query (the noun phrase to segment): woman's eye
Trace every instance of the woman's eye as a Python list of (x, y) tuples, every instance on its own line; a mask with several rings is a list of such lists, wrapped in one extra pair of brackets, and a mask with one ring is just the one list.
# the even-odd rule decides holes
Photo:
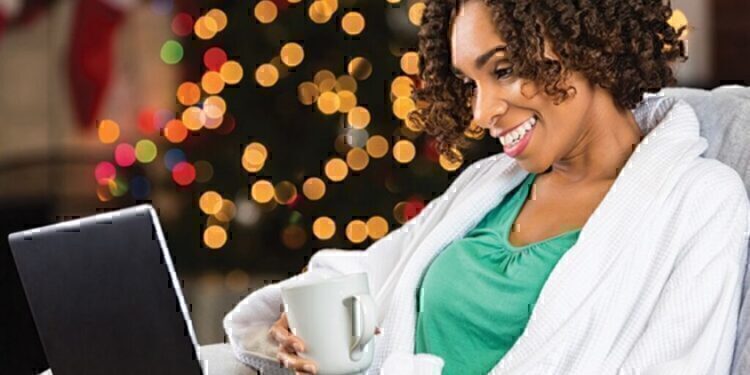
[(509, 68), (497, 69), (494, 72), (494, 73), (497, 79), (501, 79), (506, 77), (509, 76), (512, 71), (512, 68), (508, 67)]

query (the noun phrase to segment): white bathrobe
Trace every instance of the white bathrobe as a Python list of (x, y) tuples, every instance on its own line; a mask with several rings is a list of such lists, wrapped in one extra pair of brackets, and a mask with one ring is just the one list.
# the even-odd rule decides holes
[[(699, 122), (692, 108), (684, 100), (648, 94), (633, 112), (645, 137), (635, 150), (600, 204), (582, 228), (576, 243), (563, 255), (543, 287), (524, 332), (488, 374), (729, 374), (750, 232), (750, 202), (741, 178), (735, 170), (716, 160), (700, 157), (707, 148), (707, 140), (699, 135)], [(469, 164), (442, 195), (432, 200), (419, 215), (364, 250), (324, 249), (313, 254), (306, 272), (256, 290), (237, 305), (224, 319), (224, 328), (239, 359), (258, 367), (254, 352), (274, 356), (277, 348), (266, 332), (283, 311), (280, 287), (297, 278), (323, 278), (355, 272), (367, 272), (371, 289), (379, 308), (378, 324), (383, 332), (375, 338), (375, 357), (367, 375), (440, 374), (444, 360), (432, 354), (413, 354), (416, 317), (416, 293), (418, 281), (433, 258), (452, 241), (461, 237), (528, 175), (515, 160), (502, 153)]]

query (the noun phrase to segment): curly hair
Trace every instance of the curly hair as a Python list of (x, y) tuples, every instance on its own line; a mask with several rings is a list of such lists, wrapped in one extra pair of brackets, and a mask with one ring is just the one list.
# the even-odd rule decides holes
[[(641, 100), (644, 92), (658, 92), (661, 88), (677, 84), (670, 64), (676, 60), (687, 61), (684, 42), (679, 38), (686, 26), (676, 30), (667, 22), (672, 14), (671, 2), (658, 0), (482, 0), (491, 9), (494, 22), (507, 43), (506, 57), (513, 65), (513, 74), (538, 84), (558, 103), (568, 98), (570, 88), (559, 87), (572, 71), (580, 72), (586, 79), (610, 92), (617, 108), (633, 109)], [(471, 98), (473, 94), (473, 83), (462, 82), (453, 73), (450, 54), (449, 25), (459, 5), (469, 0), (427, 0), (419, 32), (419, 67), (421, 83), (412, 92), (411, 97), (417, 105), (415, 110), (409, 113), (408, 120), (435, 138), (437, 150), (453, 163), (463, 160), (459, 148), (466, 148), (470, 143), (467, 138), (479, 138), (484, 130), (472, 123)], [(559, 57), (560, 61), (544, 58), (544, 42), (545, 38)]]

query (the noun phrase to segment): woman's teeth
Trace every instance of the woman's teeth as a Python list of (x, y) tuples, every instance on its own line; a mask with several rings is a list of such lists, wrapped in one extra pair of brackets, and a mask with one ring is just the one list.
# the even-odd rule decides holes
[(525, 121), (524, 123), (508, 134), (506, 136), (500, 137), (501, 144), (504, 146), (512, 146), (516, 144), (530, 129), (534, 127), (537, 121), (536, 116), (532, 116), (532, 117)]

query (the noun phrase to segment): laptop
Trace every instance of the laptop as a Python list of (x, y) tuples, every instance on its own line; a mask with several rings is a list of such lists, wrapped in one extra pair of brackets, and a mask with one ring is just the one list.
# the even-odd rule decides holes
[(133, 207), (10, 234), (9, 244), (50, 367), (54, 375), (115, 374), (172, 374), (203, 375), (196, 337), (156, 212), (151, 205), (144, 204)]

